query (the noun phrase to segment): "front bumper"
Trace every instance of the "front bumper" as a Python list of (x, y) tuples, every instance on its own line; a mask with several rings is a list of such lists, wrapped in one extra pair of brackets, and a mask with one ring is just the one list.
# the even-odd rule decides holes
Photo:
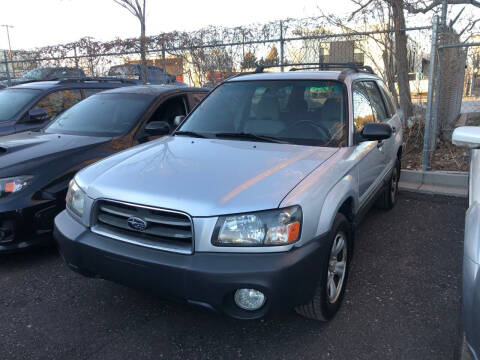
[[(127, 243), (95, 234), (72, 218), (67, 212), (63, 211), (55, 220), (54, 236), (58, 244), (61, 255), (71, 269), (86, 276), (96, 276), (136, 288), (142, 289), (165, 298), (202, 306), (241, 319), (250, 319), (262, 317), (268, 312), (291, 308), (308, 302), (313, 295), (322, 263), (320, 254), (326, 250), (326, 237), (320, 237), (299, 248), (284, 253), (195, 253), (191, 256), (161, 251)], [(261, 309), (254, 311), (243, 310), (234, 305), (233, 295), (238, 288), (253, 288), (261, 291), (267, 296), (267, 301)]]
[(53, 220), (55, 216), (62, 209), (54, 200), (33, 205), (25, 208), (14, 210), (0, 212), (0, 253), (8, 253), (15, 252), (29, 248), (51, 244), (52, 240), (51, 234), (53, 227)]
[(476, 263), (464, 255), (463, 272), (463, 316), (465, 333), (468, 347), (475, 359), (480, 359), (480, 275), (480, 265)]

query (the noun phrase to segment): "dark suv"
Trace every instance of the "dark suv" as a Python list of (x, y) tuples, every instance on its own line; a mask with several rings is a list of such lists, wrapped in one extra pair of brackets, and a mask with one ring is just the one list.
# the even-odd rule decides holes
[[(139, 64), (126, 64), (122, 65), (117, 65), (113, 66), (109, 69), (108, 76), (113, 76), (119, 78), (125, 78), (130, 80), (135, 81), (139, 84), (143, 83), (142, 82), (141, 67)], [(157, 85), (164, 84), (181, 85), (185, 85), (184, 83), (177, 81), (175, 76), (170, 74), (166, 72), (161, 68), (156, 66), (152, 66), (148, 65), (147, 68), (147, 83)]]
[(17, 85), (34, 81), (40, 81), (57, 80), (61, 78), (85, 78), (86, 76), (83, 70), (75, 68), (69, 67), (40, 67), (30, 71), (18, 78), (11, 79), (11, 84), (9, 85), (7, 80), (0, 81), (0, 88), (4, 87)]
[(0, 135), (6, 135), (29, 130), (36, 130), (43, 127), (55, 116), (87, 97), (101, 91), (134, 84), (133, 82), (123, 79), (86, 78), (84, 79), (67, 79), (56, 81), (33, 82), (25, 84), (14, 86), (0, 91)]

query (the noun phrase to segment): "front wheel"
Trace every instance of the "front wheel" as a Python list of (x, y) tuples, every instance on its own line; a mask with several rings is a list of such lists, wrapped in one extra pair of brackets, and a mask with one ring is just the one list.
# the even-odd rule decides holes
[(343, 214), (337, 214), (332, 229), (329, 241), (329, 251), (322, 255), (323, 259), (320, 263), (320, 277), (315, 290), (313, 297), (309, 303), (295, 308), (296, 312), (305, 317), (320, 321), (328, 321), (338, 312), (345, 292), (346, 283), (348, 277), (349, 265), (353, 249), (351, 229), (350, 224)]

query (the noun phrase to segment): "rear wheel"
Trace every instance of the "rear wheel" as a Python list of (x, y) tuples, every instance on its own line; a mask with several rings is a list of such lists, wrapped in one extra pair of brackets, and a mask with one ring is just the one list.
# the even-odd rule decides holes
[(379, 207), (383, 209), (388, 210), (392, 209), (395, 205), (397, 201), (398, 193), (398, 186), (400, 175), (400, 163), (398, 159), (397, 159), (387, 186), (383, 194), (380, 198), (378, 202)]
[(350, 224), (343, 214), (337, 214), (332, 229), (329, 241), (329, 251), (322, 255), (323, 257), (320, 262), (320, 277), (315, 290), (314, 296), (308, 304), (297, 307), (296, 312), (305, 317), (316, 320), (323, 321), (328, 321), (338, 312), (344, 295), (348, 275), (349, 265), (353, 248), (352, 243), (351, 228)]

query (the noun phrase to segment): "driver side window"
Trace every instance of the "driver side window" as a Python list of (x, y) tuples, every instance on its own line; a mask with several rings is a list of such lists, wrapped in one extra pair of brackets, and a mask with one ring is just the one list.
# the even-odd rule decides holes
[(375, 122), (375, 118), (369, 99), (367, 91), (361, 83), (355, 83), (352, 90), (353, 94), (353, 116), (355, 135), (360, 134), (363, 129), (364, 125), (367, 123)]
[(158, 107), (150, 118), (147, 123), (155, 121), (163, 121), (168, 123), (172, 131), (175, 127), (174, 122), (175, 117), (180, 115), (187, 116), (187, 110), (185, 105), (184, 96), (176, 96), (166, 100)]

